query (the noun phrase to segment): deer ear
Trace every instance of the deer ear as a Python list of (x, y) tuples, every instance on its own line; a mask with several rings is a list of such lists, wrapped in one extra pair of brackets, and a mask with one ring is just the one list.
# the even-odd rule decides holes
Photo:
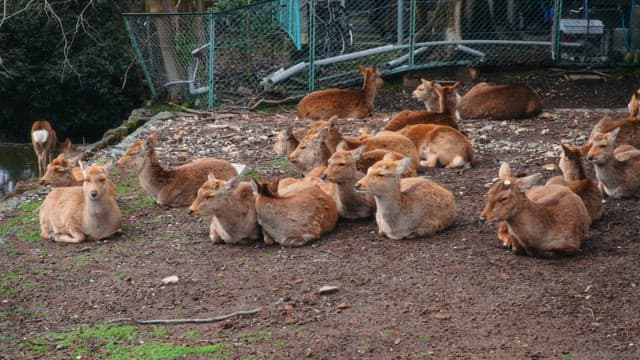
[(613, 130), (608, 134), (607, 139), (607, 140), (609, 144), (613, 144), (615, 141), (618, 134), (620, 130), (620, 127), (617, 127), (617, 128)]
[(215, 180), (216, 178), (214, 174), (212, 173), (208, 173), (208, 180)]
[(360, 65), (357, 65), (357, 69), (360, 74), (364, 75), (366, 74), (366, 70), (367, 70), (364, 66)]
[(509, 163), (505, 162), (503, 162), (500, 167), (499, 172), (499, 178), (502, 180), (506, 180), (511, 178), (511, 169)]
[(588, 153), (591, 148), (593, 144), (592, 142), (588, 142), (581, 147), (579, 149), (582, 155), (584, 155)]
[(155, 147), (157, 140), (157, 136), (155, 132), (152, 132), (147, 138), (144, 142), (144, 146), (146, 150), (151, 149)]
[(108, 173), (109, 168), (112, 166), (113, 162), (112, 158), (111, 160), (110, 158), (109, 161), (103, 165), (104, 170)]
[[(405, 172), (410, 164), (411, 163), (411, 159), (410, 157), (406, 157), (401, 160), (398, 161), (398, 165), (396, 169), (395, 170), (395, 174), (398, 175), (399, 175)], [(386, 154), (385, 157), (387, 156)]]
[(383, 155), (383, 160), (394, 160), (394, 156), (393, 153), (389, 152), (386, 152), (384, 156)]
[(82, 161), (78, 161), (80, 169), (81, 169), (83, 176), (84, 177), (88, 176), (87, 175), (87, 168), (83, 162)]
[(459, 81), (457, 81), (452, 85), (452, 89), (455, 90), (457, 90), (460, 86), (461, 85)]
[(254, 193), (259, 194), (260, 183), (254, 178), (251, 178), (250, 184), (252, 188)]
[(562, 149), (565, 156), (567, 156), (571, 153), (571, 149), (569, 147), (562, 143), (560, 143)]
[(240, 182), (240, 178), (241, 177), (237, 176), (233, 178), (227, 181), (226, 180), (225, 187), (224, 185), (225, 190), (230, 191), (236, 188), (237, 186)]
[(531, 189), (535, 184), (542, 176), (540, 173), (538, 173), (525, 177), (516, 179), (520, 192), (525, 192)]
[(351, 154), (352, 158), (356, 161), (360, 159), (364, 154), (366, 150), (367, 146), (367, 144), (365, 144), (352, 151)]

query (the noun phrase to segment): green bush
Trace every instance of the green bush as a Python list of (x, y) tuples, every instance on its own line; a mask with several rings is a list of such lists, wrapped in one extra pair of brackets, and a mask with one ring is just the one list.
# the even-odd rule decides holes
[(20, 14), (7, 21), (0, 30), (0, 54), (4, 64), (14, 75), (10, 78), (0, 76), (0, 132), (8, 135), (6, 140), (29, 143), (29, 131), (31, 123), (40, 118), (49, 119), (61, 138), (70, 137), (74, 143), (80, 142), (84, 136), (89, 142), (99, 139), (104, 131), (120, 124), (134, 107), (141, 106), (144, 91), (139, 70), (135, 66), (129, 70), (126, 88), (122, 88), (125, 73), (133, 58), (121, 13), (126, 11), (127, 1), (98, 1), (84, 13), (85, 25), (73, 36), (72, 31), (76, 26), (76, 21), (86, 2), (59, 2), (55, 4), (56, 13), (61, 16), (70, 46), (68, 52), (69, 63), (73, 68), (64, 65), (64, 44), (59, 25), (53, 18), (44, 13), (42, 5), (34, 5), (31, 10)]

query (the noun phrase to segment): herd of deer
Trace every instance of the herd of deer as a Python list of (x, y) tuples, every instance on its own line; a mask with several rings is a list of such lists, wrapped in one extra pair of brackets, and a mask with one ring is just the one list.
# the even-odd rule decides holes
[[(536, 94), (526, 85), (496, 85), (481, 83), (473, 87), (463, 96), (458, 95), (459, 83), (447, 86), (424, 80), (411, 95), (425, 103), (426, 111), (403, 111), (386, 123), (383, 130), (374, 135), (370, 129), (361, 129), (359, 136), (343, 136), (337, 125), (337, 118), (363, 118), (372, 115), (379, 74), (375, 66), (368, 68), (358, 66), (365, 79), (361, 90), (329, 89), (314, 92), (300, 100), (297, 117), (315, 121), (306, 128), (286, 128), (278, 134), (273, 150), (287, 158), (306, 175), (301, 179), (289, 178), (267, 182), (241, 180), (233, 166), (225, 160), (205, 158), (171, 169), (161, 165), (155, 151), (156, 133), (135, 142), (117, 162), (118, 168), (134, 170), (142, 187), (163, 207), (188, 206), (190, 215), (211, 214), (210, 237), (213, 243), (245, 244), (261, 239), (267, 244), (278, 243), (284, 246), (302, 246), (334, 229), (339, 218), (352, 219), (375, 217), (379, 233), (393, 239), (429, 236), (454, 224), (457, 210), (454, 195), (442, 185), (417, 175), (417, 171), (425, 167), (467, 168), (473, 166), (473, 147), (458, 127), (459, 120), (480, 118), (507, 119), (534, 117), (542, 111), (542, 105)], [(541, 175), (513, 177), (508, 162), (501, 165), (498, 179), (489, 190), (481, 220), (499, 221), (498, 238), (516, 253), (545, 257), (578, 252), (592, 222), (602, 217), (603, 194), (613, 198), (638, 196), (640, 187), (640, 91), (631, 97), (628, 117), (616, 120), (606, 116), (595, 125), (587, 143), (579, 148), (562, 144), (563, 153), (559, 165), (563, 175), (552, 179), (542, 186), (534, 186)], [(100, 239), (121, 231), (121, 216), (114, 186), (108, 178), (108, 166), (88, 166), (69, 159), (70, 143), (65, 144), (58, 157), (44, 168), (57, 143), (55, 133), (47, 121), (38, 121), (32, 128), (32, 141), (38, 157), (42, 183), (57, 187), (49, 193), (40, 209), (41, 235), (56, 241), (71, 242)], [(586, 177), (585, 160), (594, 166), (597, 182)]]

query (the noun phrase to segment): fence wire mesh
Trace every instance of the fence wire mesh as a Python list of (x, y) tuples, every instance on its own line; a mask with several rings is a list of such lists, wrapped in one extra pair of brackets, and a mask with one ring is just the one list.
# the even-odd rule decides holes
[(313, 89), (361, 84), (362, 79), (355, 69), (358, 64), (377, 64), (384, 74), (442, 66), (486, 66), (539, 65), (551, 62), (605, 64), (633, 56), (635, 24), (640, 21), (640, 5), (635, 1), (591, 0), (590, 6), (583, 0), (510, 0), (489, 2), (480, 0), (273, 0), (222, 12), (201, 14), (124, 14), (132, 43), (144, 68), (146, 77), (155, 96), (189, 100), (192, 105), (209, 108), (223, 106), (250, 106), (260, 99), (282, 99), (301, 96)]

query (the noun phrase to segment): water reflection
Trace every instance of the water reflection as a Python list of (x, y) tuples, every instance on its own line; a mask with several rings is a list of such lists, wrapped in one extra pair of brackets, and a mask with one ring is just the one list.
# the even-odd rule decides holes
[(14, 190), (15, 186), (18, 181), (29, 179), (38, 176), (37, 160), (31, 144), (8, 144), (4, 143), (0, 145), (0, 197)]

